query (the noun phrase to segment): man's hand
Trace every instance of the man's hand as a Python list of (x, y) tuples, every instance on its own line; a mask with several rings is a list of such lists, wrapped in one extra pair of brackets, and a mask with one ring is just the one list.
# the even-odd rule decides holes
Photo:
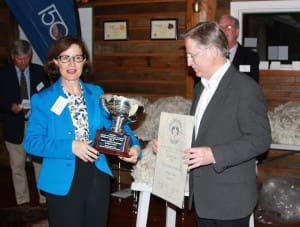
[(152, 151), (156, 154), (157, 153), (159, 149), (158, 144), (158, 140), (156, 139), (155, 138), (152, 142)]
[(195, 148), (190, 148), (185, 151), (184, 158), (184, 162), (188, 165), (188, 169), (190, 170), (200, 166), (208, 165), (216, 162), (215, 161), (213, 154), (213, 153), (210, 147), (193, 147)]
[(16, 114), (22, 111), (23, 109), (21, 104), (19, 104), (13, 103), (11, 106), (11, 111)]

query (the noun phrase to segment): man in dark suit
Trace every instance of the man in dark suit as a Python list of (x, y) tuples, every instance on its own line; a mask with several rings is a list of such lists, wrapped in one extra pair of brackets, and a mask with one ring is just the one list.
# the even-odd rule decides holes
[[(27, 178), (26, 169), (26, 154), (22, 147), (23, 138), (27, 120), (30, 113), (30, 97), (51, 84), (42, 66), (31, 63), (32, 53), (32, 49), (30, 43), (24, 40), (18, 40), (13, 43), (11, 54), (12, 63), (5, 66), (0, 69), (0, 107), (2, 120), (3, 132), (5, 143), (9, 156), (10, 166), (12, 171), (12, 175), (17, 205), (28, 205), (30, 201), (30, 195)], [(26, 85), (24, 87), (27, 97), (21, 97), (21, 78), (24, 74)], [(39, 163), (33, 161), (35, 173), (37, 175), (40, 165)], [(40, 203), (45, 203), (45, 199), (41, 194), (39, 199)]]
[(244, 47), (240, 44), (239, 44), (237, 40), (239, 36), (239, 23), (238, 19), (229, 15), (224, 15), (220, 17), (218, 22), (226, 36), (228, 41), (229, 49), (229, 58), (232, 63), (240, 72), (244, 72), (258, 82), (259, 82), (259, 55), (255, 52), (248, 48)]
[(264, 96), (262, 90), (254, 80), (237, 70), (227, 58), (228, 52), (228, 43), (226, 37), (217, 23), (211, 22), (202, 22), (193, 27), (183, 35), (187, 56), (187, 65), (192, 67), (200, 81), (196, 85), (191, 110), (191, 114), (195, 116), (194, 135), (191, 148), (187, 149), (184, 158), (190, 172), (190, 183), (189, 187), (190, 197), (190, 205), (194, 205), (197, 217), (197, 223), (199, 227), (213, 227), (217, 226), (228, 227), (248, 227), (250, 215), (253, 211), (257, 201), (256, 168), (256, 157), (268, 150), (271, 142), (271, 133)]

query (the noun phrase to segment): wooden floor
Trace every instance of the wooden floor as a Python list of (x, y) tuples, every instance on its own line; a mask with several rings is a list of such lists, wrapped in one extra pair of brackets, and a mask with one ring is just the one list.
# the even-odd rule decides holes
[[(20, 219), (20, 215), (21, 211), (15, 216), (11, 213), (16, 212), (16, 203), (14, 197), (13, 189), (10, 170), (7, 161), (6, 153), (1, 151), (0, 152), (0, 227), (17, 227), (40, 226), (46, 226), (44, 225), (30, 225), (24, 223), (20, 223), (21, 221), (5, 220), (8, 216), (11, 219)], [(109, 227), (134, 227), (136, 224), (138, 198), (138, 194), (132, 191), (132, 196), (125, 199), (118, 198), (111, 196), (111, 205), (109, 221)], [(159, 198), (151, 195), (151, 197), (147, 227), (165, 227), (165, 202)], [(32, 200), (31, 204), (33, 207), (29, 216), (28, 211), (23, 211), (23, 214), (26, 213), (28, 218), (35, 219), (34, 222), (46, 218), (46, 212), (36, 209), (37, 201), (37, 194), (34, 182), (32, 165), (28, 164), (27, 168), (31, 190), (31, 194)], [(186, 209), (178, 210), (176, 224), (177, 227), (192, 227), (196, 226), (195, 222), (194, 213)], [(300, 226), (300, 223), (289, 224), (275, 223), (272, 224), (260, 223), (256, 216), (255, 227), (293, 227)], [(129, 185), (125, 185), (113, 184), (112, 192), (123, 188), (130, 187)], [(9, 221), (16, 224), (7, 224)], [(38, 213), (35, 215), (32, 213)]]

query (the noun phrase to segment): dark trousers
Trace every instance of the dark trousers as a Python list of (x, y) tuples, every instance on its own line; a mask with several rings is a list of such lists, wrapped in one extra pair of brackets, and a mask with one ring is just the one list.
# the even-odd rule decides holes
[(249, 224), (250, 216), (247, 216), (247, 217), (239, 219), (231, 220), (221, 220), (209, 219), (205, 219), (197, 217), (197, 226), (200, 227), (249, 227)]
[(49, 221), (49, 227), (106, 227), (107, 225), (109, 208), (110, 194), (110, 176), (101, 172), (91, 163), (85, 163), (78, 159), (76, 161), (76, 169), (72, 185), (69, 193), (65, 196), (59, 196), (47, 193), (46, 193)]

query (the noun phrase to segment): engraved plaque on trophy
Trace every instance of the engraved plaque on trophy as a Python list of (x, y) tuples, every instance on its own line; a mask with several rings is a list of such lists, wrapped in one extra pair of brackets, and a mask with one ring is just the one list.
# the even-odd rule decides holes
[(105, 94), (100, 97), (102, 103), (104, 108), (110, 115), (113, 121), (112, 126), (109, 130), (97, 130), (96, 135), (94, 142), (94, 148), (103, 153), (120, 156), (128, 157), (130, 137), (125, 134), (123, 127), (125, 123), (132, 122), (136, 120), (137, 115), (144, 111), (144, 107), (138, 100), (121, 96), (113, 95), (109, 94)]

